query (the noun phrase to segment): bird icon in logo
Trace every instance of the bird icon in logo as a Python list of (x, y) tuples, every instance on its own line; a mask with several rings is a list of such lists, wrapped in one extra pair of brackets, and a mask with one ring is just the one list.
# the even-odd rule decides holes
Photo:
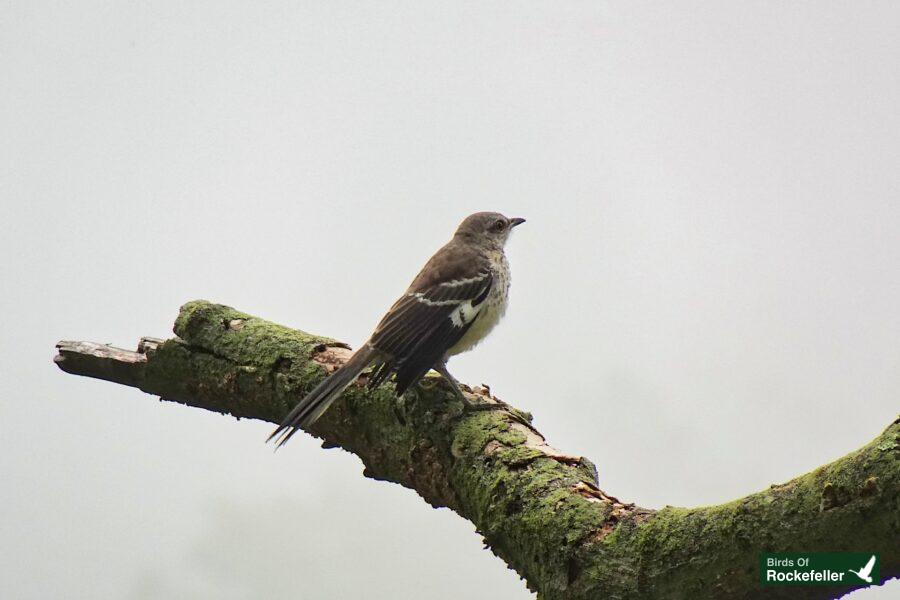
[(871, 573), (876, 561), (876, 556), (872, 555), (868, 562), (863, 568), (858, 571), (855, 571), (851, 569), (848, 569), (849, 572), (853, 573), (859, 577), (859, 578), (868, 583), (872, 583)]

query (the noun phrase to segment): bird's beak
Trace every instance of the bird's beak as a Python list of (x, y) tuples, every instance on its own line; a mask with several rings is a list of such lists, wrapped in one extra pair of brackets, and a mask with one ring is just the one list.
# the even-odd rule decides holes
[(527, 219), (515, 217), (517, 218), (510, 218), (510, 228), (515, 227), (525, 222), (526, 220)]

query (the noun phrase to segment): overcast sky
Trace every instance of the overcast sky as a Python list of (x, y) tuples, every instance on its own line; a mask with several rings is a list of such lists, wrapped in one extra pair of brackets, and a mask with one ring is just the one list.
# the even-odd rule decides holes
[[(508, 247), (513, 279), (508, 317), (488, 342), (450, 364), (461, 381), (490, 384), (497, 396), (531, 412), (554, 446), (595, 460), (603, 489), (644, 506), (719, 504), (803, 473), (867, 443), (897, 415), (900, 380), (900, 40), (897, 2), (712, 2), (430, 3), (40, 2), (4, 2), (0, 12), (0, 172), (3, 337), (0, 348), (0, 595), (4, 598), (174, 599), (337, 598), (530, 599), (522, 582), (482, 546), (471, 525), (447, 510), (433, 510), (408, 489), (363, 479), (359, 459), (298, 436), (278, 455), (262, 442), (272, 427), (160, 402), (133, 389), (62, 374), (50, 362), (57, 339), (86, 339), (133, 348), (141, 335), (167, 336), (180, 304), (197, 297), (218, 301), (275, 321), (359, 344), (427, 258), (471, 211), (494, 210), (528, 218)], [(886, 598), (900, 589), (896, 583), (852, 598)]]

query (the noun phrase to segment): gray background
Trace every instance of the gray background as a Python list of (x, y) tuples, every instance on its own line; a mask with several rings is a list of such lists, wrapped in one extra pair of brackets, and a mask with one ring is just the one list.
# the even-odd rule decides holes
[[(181, 303), (204, 297), (280, 322), (359, 344), (424, 261), (470, 211), (495, 210), (529, 218), (511, 242), (512, 304), (506, 320), (487, 343), (450, 365), (463, 382), (490, 383), (499, 397), (530, 410), (553, 445), (595, 459), (603, 486), (621, 498), (652, 506), (721, 503), (807, 471), (867, 443), (896, 416), (900, 368), (900, 203), (900, 42), (896, 2), (628, 2), (597, 3), (281, 3), (5, 2), (0, 9), (0, 166), (3, 338), (0, 342), (0, 595), (4, 598), (529, 598), (522, 583), (482, 546), (471, 525), (446, 510), (435, 511), (401, 487), (364, 480), (358, 459), (338, 451), (323, 452), (304, 435), (276, 455), (263, 441), (271, 427), (160, 402), (131, 389), (64, 375), (52, 365), (53, 345), (59, 338), (95, 340), (133, 348), (140, 335), (166, 336)], [(897, 597), (898, 583), (853, 598)]]

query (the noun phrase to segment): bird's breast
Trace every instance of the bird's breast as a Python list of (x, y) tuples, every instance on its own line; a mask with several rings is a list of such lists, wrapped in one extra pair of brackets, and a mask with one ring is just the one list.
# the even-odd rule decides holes
[(504, 315), (507, 307), (508, 293), (510, 281), (508, 265), (505, 258), (501, 255), (494, 261), (494, 282), (488, 295), (483, 302), (474, 322), (456, 344), (447, 351), (448, 357), (470, 350), (487, 336)]

